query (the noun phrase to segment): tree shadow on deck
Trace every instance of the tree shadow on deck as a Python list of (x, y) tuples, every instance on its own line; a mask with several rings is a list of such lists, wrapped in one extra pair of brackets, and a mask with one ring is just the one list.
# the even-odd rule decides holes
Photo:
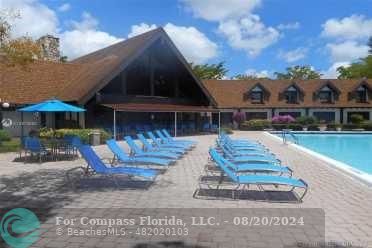
[(25, 208), (34, 208), (53, 209), (65, 207), (67, 206), (78, 197), (80, 193), (89, 192), (99, 192), (127, 190), (147, 190), (153, 182), (137, 180), (129, 180), (125, 177), (117, 177), (119, 188), (113, 181), (103, 177), (82, 178), (74, 188), (66, 179), (66, 169), (52, 169), (42, 169), (31, 172), (25, 172), (15, 176), (2, 176), (0, 179), (0, 208), (7, 208), (7, 209), (20, 207)]
[(227, 199), (234, 200), (240, 200), (261, 201), (281, 203), (300, 203), (298, 195), (294, 192), (278, 191), (269, 191), (247, 190), (238, 194), (235, 191), (235, 198), (233, 198), (233, 189), (199, 189), (194, 194), (195, 198), (201, 199), (216, 200), (222, 200), (220, 199), (229, 200)]

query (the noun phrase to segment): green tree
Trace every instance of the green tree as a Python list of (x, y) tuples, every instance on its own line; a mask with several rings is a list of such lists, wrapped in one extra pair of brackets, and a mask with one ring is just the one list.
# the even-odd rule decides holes
[(194, 65), (192, 62), (190, 65), (194, 73), (198, 78), (203, 80), (206, 79), (223, 79), (228, 71), (225, 67), (225, 62), (221, 62), (216, 64), (212, 64)]
[(369, 36), (368, 44), (367, 44), (369, 47), (369, 54), (371, 54), (372, 56), (372, 35), (370, 38)]
[(361, 59), (357, 62), (353, 63), (350, 66), (346, 67), (342, 66), (336, 69), (339, 73), (338, 79), (353, 79), (366, 77), (367, 78), (372, 78), (372, 55), (370, 55), (366, 57)]
[(300, 66), (299, 65), (295, 66), (286, 68), (286, 72), (283, 73), (279, 72), (275, 72), (274, 75), (275, 75), (277, 79), (297, 79), (302, 80), (317, 79), (321, 79), (319, 78), (323, 75), (314, 70), (309, 66)]

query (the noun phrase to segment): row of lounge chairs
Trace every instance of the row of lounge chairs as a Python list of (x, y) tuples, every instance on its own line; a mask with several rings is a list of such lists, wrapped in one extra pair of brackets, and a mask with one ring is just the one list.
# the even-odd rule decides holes
[[(248, 192), (249, 186), (256, 186), (259, 192), (270, 193), (289, 192), (296, 196), (296, 198), (300, 203), (308, 190), (308, 184), (303, 179), (297, 179), (292, 177), (293, 173), (292, 169), (288, 166), (282, 165), (281, 161), (263, 145), (257, 142), (249, 140), (235, 140), (223, 133), (216, 139), (216, 147), (209, 150), (210, 159), (212, 163), (205, 166), (205, 174), (199, 178), (199, 187), (194, 194), (194, 198), (211, 198), (203, 193), (211, 189), (218, 193), (213, 195), (213, 198), (219, 197), (219, 193), (226, 189), (230, 190), (232, 199), (239, 198), (243, 192)], [(280, 188), (289, 188), (289, 190), (277, 190)], [(270, 186), (270, 190), (266, 189)]]
[(196, 142), (187, 140), (175, 140), (165, 129), (155, 131), (156, 135), (150, 131), (146, 133), (152, 141), (152, 143), (142, 134), (137, 134), (137, 136), (143, 145), (143, 149), (129, 136), (123, 137), (130, 149), (130, 154), (126, 153), (114, 139), (107, 140), (106, 143), (108, 148), (113, 154), (113, 158), (108, 163), (104, 163), (102, 159), (97, 155), (91, 146), (87, 145), (83, 145), (79, 147), (79, 151), (87, 163), (87, 167), (80, 167), (72, 169), (67, 172), (67, 179), (71, 182), (71, 174), (76, 170), (82, 169), (84, 173), (84, 176), (101, 175), (112, 178), (116, 185), (119, 186), (115, 176), (118, 175), (122, 175), (139, 178), (148, 181), (154, 181), (159, 172), (156, 168), (149, 168), (152, 167), (167, 167), (173, 164), (196, 145)]

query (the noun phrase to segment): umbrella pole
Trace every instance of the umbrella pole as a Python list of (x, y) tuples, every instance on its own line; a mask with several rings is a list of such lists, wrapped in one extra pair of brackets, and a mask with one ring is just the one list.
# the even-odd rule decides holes
[(113, 121), (113, 130), (114, 128), (113, 132), (114, 138), (116, 141), (116, 134), (117, 136), (116, 131), (116, 110), (114, 110)]

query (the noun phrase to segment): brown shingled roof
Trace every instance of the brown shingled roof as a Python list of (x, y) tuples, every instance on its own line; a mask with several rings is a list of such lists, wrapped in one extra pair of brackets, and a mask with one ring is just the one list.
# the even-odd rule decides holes
[[(317, 80), (296, 81), (290, 80), (204, 80), (203, 82), (205, 86), (215, 99), (219, 108), (292, 108), (315, 107), (372, 107), (372, 103), (359, 103), (354, 100), (349, 100), (348, 93), (354, 90), (363, 80), (331, 80), (319, 79)], [(313, 99), (313, 93), (328, 81), (340, 90), (339, 99), (333, 103), (321, 103), (318, 101)], [(244, 100), (244, 94), (250, 90), (258, 82), (271, 92), (269, 99), (262, 104), (255, 104), (248, 100)], [(280, 93), (294, 82), (301, 88), (305, 94), (303, 100), (296, 104), (292, 104), (286, 103), (285, 99), (280, 98)], [(372, 83), (371, 80), (364, 80), (370, 87)]]
[(54, 97), (66, 101), (74, 101), (83, 103), (93, 96), (95, 91), (100, 89), (111, 79), (119, 73), (123, 66), (130, 62), (133, 57), (143, 51), (150, 44), (160, 36), (164, 34), (163, 29), (159, 28), (143, 34), (102, 49), (74, 60), (69, 63), (39, 62), (27, 65), (27, 67), (17, 66), (10, 66), (0, 63), (0, 99), (16, 104), (34, 103)]

